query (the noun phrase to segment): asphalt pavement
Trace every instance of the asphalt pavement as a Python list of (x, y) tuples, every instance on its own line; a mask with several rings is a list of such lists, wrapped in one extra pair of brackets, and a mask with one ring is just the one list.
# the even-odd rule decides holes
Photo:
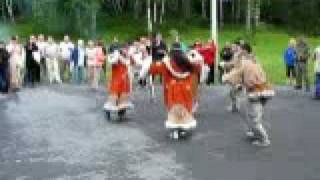
[(108, 122), (102, 109), (106, 96), (103, 87), (98, 91), (93, 91), (85, 86), (63, 85), (54, 85), (23, 89), (17, 93), (0, 98), (0, 180), (135, 180), (320, 180), (320, 102), (312, 99), (310, 94), (298, 92), (286, 87), (278, 87), (277, 96), (266, 106), (265, 123), (271, 135), (272, 146), (268, 148), (259, 148), (251, 146), (245, 139), (243, 129), (243, 121), (245, 117), (245, 109), (243, 105), (240, 114), (234, 114), (227, 112), (226, 107), (228, 103), (228, 88), (221, 86), (208, 87), (202, 88), (200, 108), (196, 117), (198, 121), (198, 127), (190, 139), (182, 141), (173, 141), (168, 138), (164, 125), (166, 114), (163, 106), (161, 86), (156, 89), (156, 100), (152, 102), (147, 89), (135, 89), (132, 98), (135, 105), (135, 110), (128, 113), (128, 119), (121, 123), (112, 123)]

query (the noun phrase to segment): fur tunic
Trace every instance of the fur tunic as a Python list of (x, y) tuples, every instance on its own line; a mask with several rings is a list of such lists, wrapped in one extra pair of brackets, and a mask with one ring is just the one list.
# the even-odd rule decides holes
[[(164, 89), (164, 102), (166, 106), (168, 111), (169, 111), (175, 106), (180, 105), (184, 107), (187, 111), (191, 113), (192, 111), (193, 98), (192, 85), (193, 81), (192, 80), (192, 76), (190, 75), (185, 78), (177, 78), (171, 74), (170, 70), (168, 70), (167, 66), (163, 63), (157, 62), (159, 63), (154, 63), (152, 64), (149, 72), (154, 75), (157, 74), (161, 74), (163, 78), (164, 82), (163, 81)], [(172, 67), (176, 72), (180, 72), (180, 71), (177, 65), (172, 61), (170, 61), (170, 63)], [(200, 68), (196, 68), (194, 69), (198, 69)]]

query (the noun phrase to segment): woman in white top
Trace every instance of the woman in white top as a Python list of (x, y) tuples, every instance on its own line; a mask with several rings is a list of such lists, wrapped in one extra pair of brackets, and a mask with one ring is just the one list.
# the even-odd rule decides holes
[(45, 50), (47, 43), (47, 42), (44, 35), (42, 34), (41, 33), (38, 37), (38, 40), (36, 44), (38, 46), (38, 50), (40, 54), (40, 75), (41, 81), (46, 81), (47, 77), (47, 69), (46, 65)]
[(92, 40), (89, 40), (88, 42), (88, 46), (86, 50), (87, 62), (88, 82), (91, 87), (94, 87), (94, 81), (96, 58), (96, 49)]
[(60, 43), (59, 47), (60, 55), (61, 58), (59, 62), (60, 64), (60, 75), (63, 80), (64, 81), (68, 81), (70, 80), (70, 76), (72, 67), (70, 63), (71, 58), (71, 54), (74, 48), (74, 45), (70, 40), (69, 36), (66, 35), (64, 38), (64, 41)]
[(22, 45), (19, 44), (17, 40), (17, 37), (12, 37), (10, 44), (7, 47), (7, 51), (9, 52), (10, 56), (9, 65), (10, 63), (10, 88), (14, 90), (20, 89), (22, 85), (22, 70), (24, 63), (24, 53)]
[(49, 35), (47, 45), (45, 46), (45, 50), (44, 52), (46, 60), (46, 64), (48, 76), (49, 82), (50, 84), (54, 82), (62, 83), (60, 76), (58, 60), (58, 55), (59, 49), (58, 45), (54, 42), (54, 39), (50, 36)]

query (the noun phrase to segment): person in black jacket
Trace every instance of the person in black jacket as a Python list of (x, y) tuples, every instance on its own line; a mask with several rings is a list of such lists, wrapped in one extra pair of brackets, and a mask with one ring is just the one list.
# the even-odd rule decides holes
[[(153, 39), (152, 41), (152, 45), (151, 49), (152, 57), (154, 62), (161, 62), (167, 52), (167, 46), (165, 42), (162, 38), (162, 36), (161, 34), (157, 34)], [(160, 83), (162, 82), (162, 78), (160, 75), (159, 79)], [(155, 81), (155, 76), (153, 76), (153, 81)]]
[[(226, 62), (230, 62), (232, 60), (233, 56), (233, 52), (231, 44), (228, 42), (227, 41), (224, 47), (221, 51), (220, 53), (220, 57), (221, 61)], [(220, 66), (218, 67), (219, 71), (219, 82), (222, 83), (222, 75), (224, 74), (225, 70)]]
[(0, 42), (0, 92), (3, 93), (8, 93), (9, 89), (9, 54), (6, 49), (5, 46), (4, 42)]
[(36, 44), (35, 39), (33, 36), (31, 36), (25, 47), (26, 51), (26, 80), (28, 84), (29, 82), (32, 86), (36, 83), (39, 83), (40, 81), (40, 65), (34, 58), (34, 57), (33, 53), (39, 50)]

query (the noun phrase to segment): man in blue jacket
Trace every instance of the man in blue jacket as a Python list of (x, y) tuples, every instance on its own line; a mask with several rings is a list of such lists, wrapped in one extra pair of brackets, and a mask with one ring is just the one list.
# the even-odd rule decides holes
[(82, 40), (78, 40), (78, 44), (76, 48), (73, 49), (72, 54), (71, 61), (72, 59), (73, 67), (72, 78), (74, 83), (76, 83), (81, 84), (84, 80), (84, 76), (85, 56), (85, 52), (84, 41)]

